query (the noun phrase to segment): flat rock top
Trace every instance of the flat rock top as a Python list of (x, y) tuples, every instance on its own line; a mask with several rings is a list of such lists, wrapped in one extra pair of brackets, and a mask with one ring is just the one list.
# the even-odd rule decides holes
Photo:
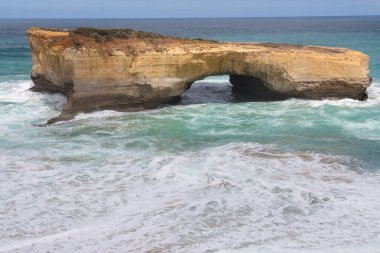
[(99, 49), (101, 51), (110, 51), (117, 50), (128, 51), (132, 49), (130, 48), (147, 50), (156, 49), (161, 50), (169, 48), (180, 48), (186, 50), (197, 50), (218, 51), (223, 50), (239, 52), (256, 51), (282, 51), (291, 52), (314, 53), (328, 55), (345, 54), (349, 53), (352, 56), (359, 56), (363, 53), (343, 48), (315, 46), (309, 46), (269, 43), (257, 43), (221, 42), (212, 40), (181, 38), (172, 36), (168, 36), (155, 33), (137, 31), (130, 29), (106, 29), (84, 28), (79, 28), (75, 30), (59, 29), (48, 29), (33, 27), (28, 30), (28, 35), (38, 37), (46, 40), (50, 48), (54, 49), (59, 51), (69, 47), (81, 48), (82, 47)]

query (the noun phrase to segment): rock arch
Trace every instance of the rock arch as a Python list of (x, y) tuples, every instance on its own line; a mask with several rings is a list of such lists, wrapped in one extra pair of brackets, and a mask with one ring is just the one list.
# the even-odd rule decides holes
[(350, 98), (362, 100), (366, 98), (365, 92), (371, 81), (369, 74), (369, 57), (361, 52), (340, 48), (253, 43), (227, 43), (214, 41), (185, 39), (150, 33), (119, 29), (103, 30), (83, 28), (72, 31), (31, 28), (28, 32), (33, 61), (32, 76), (36, 90), (48, 90), (66, 93), (68, 101), (61, 115), (49, 121), (50, 123), (73, 118), (77, 113), (104, 109), (127, 110), (138, 110), (154, 107), (172, 100), (179, 96), (197, 80), (216, 75), (230, 75), (235, 90), (243, 92), (254, 90), (263, 99), (295, 97), (315, 99), (326, 98)]

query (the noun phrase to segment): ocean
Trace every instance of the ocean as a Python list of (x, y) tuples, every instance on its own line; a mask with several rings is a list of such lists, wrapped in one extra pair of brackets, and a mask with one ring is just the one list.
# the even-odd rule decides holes
[[(380, 16), (362, 17), (256, 18), (196, 19), (106, 19), (102, 20), (0, 19), (0, 252), (270, 252), (380, 252)], [(183, 95), (180, 103), (146, 111), (125, 113), (110, 111), (81, 114), (72, 120), (46, 127), (38, 127), (61, 112), (66, 98), (60, 94), (35, 93), (27, 90), (34, 85), (30, 79), (31, 57), (25, 30), (32, 26), (72, 28), (79, 27), (130, 28), (178, 36), (241, 42), (269, 42), (346, 47), (370, 54), (373, 83), (368, 90), (369, 99), (363, 102), (348, 99), (319, 101), (298, 99), (270, 102), (240, 101), (233, 96), (227, 76), (209, 77), (196, 83)]]

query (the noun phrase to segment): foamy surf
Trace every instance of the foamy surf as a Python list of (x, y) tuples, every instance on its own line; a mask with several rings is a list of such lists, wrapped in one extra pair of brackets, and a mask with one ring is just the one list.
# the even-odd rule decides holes
[[(186, 108), (197, 107), (197, 105), (213, 103), (224, 103), (233, 101), (233, 97), (231, 91), (231, 86), (228, 76), (214, 76), (198, 81), (194, 84), (192, 89), (184, 94), (181, 103), (176, 106), (180, 111), (184, 105)], [(0, 103), (15, 103), (36, 102), (46, 101), (48, 105), (53, 105), (56, 111), (62, 111), (63, 107), (66, 102), (66, 98), (61, 94), (44, 94), (28, 91), (33, 85), (32, 81), (20, 80), (13, 80), (11, 81), (0, 82)], [(369, 97), (367, 101), (359, 101), (350, 99), (330, 100), (332, 99), (316, 100), (292, 99), (279, 102), (268, 102), (265, 104), (278, 104), (285, 107), (286, 110), (290, 109), (295, 106), (306, 106), (312, 108), (317, 108), (327, 106), (332, 106), (346, 108), (357, 108), (376, 107), (380, 105), (380, 84), (376, 79), (371, 86), (367, 90)], [(107, 110), (99, 112), (87, 113), (82, 113), (76, 116), (74, 120), (81, 120), (95, 118), (107, 118), (127, 115), (126, 113)], [(63, 124), (59, 123), (55, 125)]]
[[(369, 90), (369, 99), (365, 102), (346, 99), (337, 101), (315, 101), (294, 99), (281, 102), (258, 103), (252, 102), (230, 103), (230, 86), (226, 80), (215, 82), (197, 82), (182, 104), (141, 112), (127, 113), (103, 111), (79, 115), (69, 122), (43, 129), (33, 127), (32, 123), (58, 115), (66, 101), (62, 94), (44, 94), (27, 91), (33, 83), (24, 80), (1, 82), (0, 97), (3, 101), (1, 127), (3, 135), (0, 146), (3, 150), (0, 162), (1, 172), (0, 181), (6, 192), (2, 192), (0, 199), (8, 218), (1, 221), (3, 229), (0, 252), (71, 252), (128, 251), (188, 252), (194, 249), (198, 252), (216, 251), (225, 252), (353, 252), (375, 252), (376, 246), (367, 246), (379, 240), (380, 218), (377, 197), (380, 193), (379, 165), (371, 165), (372, 173), (362, 167), (363, 160), (341, 154), (332, 155), (315, 152), (296, 151), (298, 146), (293, 142), (294, 151), (286, 151), (281, 143), (263, 144), (251, 140), (269, 137), (283, 131), (289, 136), (287, 128), (292, 127), (300, 133), (305, 129), (340, 126), (347, 134), (371, 141), (379, 140), (379, 126), (376, 116), (363, 117), (362, 107), (377, 111), (379, 86), (376, 82)], [(216, 139), (231, 139), (229, 143), (212, 143)], [(248, 138), (252, 141), (238, 142), (237, 138)], [(21, 149), (19, 141), (29, 144)]]
[[(11, 190), (2, 194), (1, 201), (11, 208), (6, 211), (20, 214), (1, 221), (4, 229), (2, 252), (103, 252), (110, 249), (114, 251), (143, 252), (153, 251), (162, 252), (205, 252), (225, 249), (220, 252), (247, 252), (251, 250), (259, 252), (289, 252), (302, 248), (306, 252), (317, 252), (322, 242), (324, 249), (357, 249), (366, 249), (365, 245), (378, 239), (380, 232), (380, 204), (377, 200), (380, 190), (380, 174), (361, 171), (351, 158), (310, 153), (284, 151), (273, 146), (254, 143), (232, 143), (216, 147), (174, 153), (147, 150), (138, 152), (116, 148), (95, 170), (90, 160), (84, 161), (82, 165), (74, 169), (60, 163), (48, 170), (39, 170), (47, 163), (32, 154), (35, 163), (26, 171), (21, 161), (14, 168), (7, 166), (7, 173), (1, 173), (3, 187)], [(91, 151), (92, 160), (102, 147), (94, 147)], [(26, 173), (25, 180), (20, 180), (19, 169)], [(6, 157), (6, 161), (11, 161), (12, 157)], [(345, 247), (339, 244), (345, 240)]]
[(316, 100), (291, 99), (286, 101), (287, 103), (292, 104), (302, 104), (306, 106), (317, 107), (328, 105), (340, 107), (363, 108), (367, 107), (371, 107), (380, 105), (380, 82), (376, 80), (372, 83), (372, 85), (367, 89), (368, 99), (365, 101), (361, 101), (350, 99), (344, 99), (334, 100), (330, 99)]
[(234, 249), (220, 250), (216, 252), (223, 253), (253, 253), (251, 252), (260, 253), (280, 253), (278, 252), (285, 253), (359, 253), (357, 252), (364, 253), (379, 253), (380, 244), (374, 244), (372, 245), (365, 245), (358, 247), (349, 247), (345, 246), (341, 247), (331, 247), (325, 248), (321, 247), (313, 249), (286, 249), (278, 247), (248, 247), (240, 249)]

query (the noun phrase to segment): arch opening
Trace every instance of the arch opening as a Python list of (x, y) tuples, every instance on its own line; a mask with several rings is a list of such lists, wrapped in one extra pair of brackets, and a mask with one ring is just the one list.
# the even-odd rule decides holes
[(276, 101), (280, 101), (289, 98), (283, 94), (273, 91), (266, 87), (264, 83), (260, 78), (244, 75), (217, 75), (215, 76), (209, 76), (203, 79), (198, 80), (188, 86), (185, 92), (180, 97), (177, 102), (183, 104), (219, 103), (228, 102), (255, 102)]

